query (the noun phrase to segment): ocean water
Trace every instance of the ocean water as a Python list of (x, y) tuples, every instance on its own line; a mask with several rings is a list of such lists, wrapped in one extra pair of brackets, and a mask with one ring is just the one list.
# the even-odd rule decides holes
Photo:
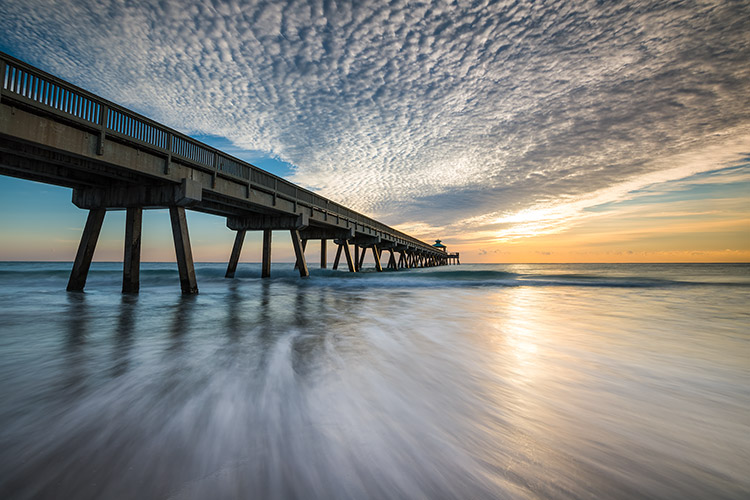
[(750, 499), (750, 265), (468, 265), (362, 274), (313, 269), (311, 279), (299, 279), (289, 265), (275, 265), (272, 280), (259, 280), (260, 266), (241, 263), (236, 280), (224, 280), (225, 264), (198, 264), (199, 296), (181, 296), (175, 264), (143, 264), (140, 295), (120, 295), (121, 264), (94, 263), (85, 293), (65, 293), (70, 263), (0, 263), (0, 499), (629, 499)]

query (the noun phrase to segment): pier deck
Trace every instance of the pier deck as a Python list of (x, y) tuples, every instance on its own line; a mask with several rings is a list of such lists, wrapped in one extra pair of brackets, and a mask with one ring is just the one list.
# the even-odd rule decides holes
[(67, 290), (83, 290), (104, 216), (108, 210), (127, 210), (123, 281), (123, 292), (137, 293), (142, 210), (158, 208), (169, 209), (183, 293), (197, 293), (197, 288), (185, 212), (186, 208), (227, 218), (227, 227), (237, 232), (226, 275), (233, 278), (247, 230), (263, 231), (262, 277), (270, 276), (272, 230), (290, 231), (300, 276), (309, 275), (304, 250), (308, 240), (321, 240), (321, 267), (326, 267), (326, 242), (332, 239), (338, 246), (333, 268), (337, 269), (342, 253), (352, 273), (360, 269), (366, 250), (371, 250), (377, 269), (382, 271), (381, 256), (385, 250), (390, 254), (387, 269), (458, 264), (458, 254), (449, 254), (426, 243), (263, 170), (0, 52), (0, 174), (72, 188), (74, 205), (89, 211)]

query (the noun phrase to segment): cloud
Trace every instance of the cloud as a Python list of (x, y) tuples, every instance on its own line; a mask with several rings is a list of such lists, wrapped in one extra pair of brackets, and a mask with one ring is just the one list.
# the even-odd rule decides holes
[(7, 43), (19, 56), (102, 95), (188, 133), (225, 136), (242, 149), (265, 151), (295, 166), (292, 179), (348, 206), (412, 229), (424, 237), (443, 231), (477, 240), (563, 230), (571, 224), (594, 216), (585, 209), (627, 197), (634, 190), (718, 168), (750, 152), (750, 46), (750, 5), (745, 2), (697, 2), (686, 4), (636, 1), (598, 4), (593, 2), (372, 2), (339, 3), (304, 0), (290, 2), (86, 0), (61, 2), (53, 9), (43, 0), (7, 0), (0, 23)]

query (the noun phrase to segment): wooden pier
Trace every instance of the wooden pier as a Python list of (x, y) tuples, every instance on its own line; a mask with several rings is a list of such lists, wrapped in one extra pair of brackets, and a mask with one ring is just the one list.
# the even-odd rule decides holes
[(237, 232), (225, 277), (234, 278), (247, 231), (263, 231), (261, 277), (270, 277), (272, 231), (289, 231), (300, 276), (309, 276), (304, 248), (311, 239), (321, 241), (321, 268), (327, 267), (327, 243), (330, 239), (337, 247), (332, 269), (338, 269), (343, 254), (349, 273), (361, 270), (367, 251), (372, 254), (377, 272), (383, 270), (383, 251), (389, 255), (385, 269), (400, 269), (459, 264), (459, 255), (430, 245), (267, 172), (0, 52), (0, 174), (72, 188), (74, 205), (89, 211), (67, 288), (73, 291), (83, 290), (106, 211), (127, 210), (126, 219), (122, 293), (136, 293), (139, 289), (139, 277), (142, 213), (144, 209), (169, 209), (182, 293), (198, 293), (185, 209), (226, 217), (228, 227)]

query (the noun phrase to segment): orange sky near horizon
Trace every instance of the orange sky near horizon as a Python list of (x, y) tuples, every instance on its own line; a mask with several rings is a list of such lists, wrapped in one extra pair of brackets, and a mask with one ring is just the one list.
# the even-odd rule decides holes
[[(480, 263), (727, 262), (750, 262), (750, 166), (732, 169), (731, 175), (701, 175), (677, 182), (662, 183), (618, 203), (570, 214), (564, 218), (516, 222), (493, 231), (461, 231), (454, 228), (451, 233), (411, 233), (430, 243), (439, 236), (450, 252), (461, 252), (461, 263)], [(70, 204), (70, 190), (4, 177), (0, 185), (0, 241), (0, 260), (19, 261), (73, 261), (87, 212)], [(188, 218), (195, 261), (201, 262), (225, 262), (230, 255), (234, 234), (226, 226), (223, 218), (189, 211)], [(145, 212), (142, 245), (142, 261), (175, 261), (168, 215), (165, 210), (150, 210)], [(98, 261), (121, 261), (123, 254), (124, 212), (108, 212), (94, 259)], [(290, 235), (278, 230), (274, 235), (273, 262), (293, 262)], [(241, 262), (259, 262), (261, 253), (261, 233), (249, 232), (241, 258)], [(306, 252), (310, 266), (318, 266), (320, 245), (312, 241)], [(328, 260), (332, 261), (335, 254), (334, 246), (329, 243)], [(524, 228), (537, 228), (538, 234), (522, 234)]]

